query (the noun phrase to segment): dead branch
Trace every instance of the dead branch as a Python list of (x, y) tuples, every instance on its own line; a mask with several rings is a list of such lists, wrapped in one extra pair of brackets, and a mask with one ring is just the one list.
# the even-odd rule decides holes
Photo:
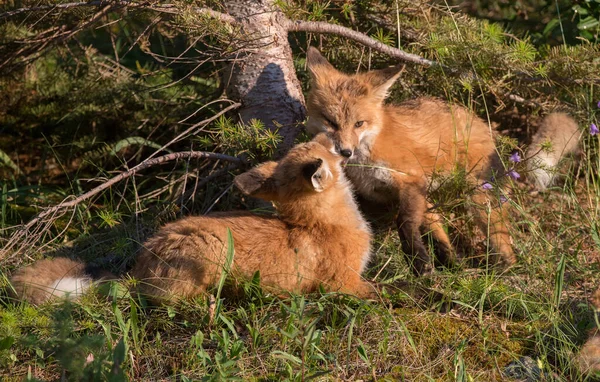
[(209, 152), (193, 151), (188, 151), (169, 154), (155, 158), (146, 160), (127, 171), (123, 172), (91, 190), (69, 201), (65, 201), (42, 212), (25, 225), (26, 230), (30, 228), (39, 221), (45, 217), (56, 212), (57, 210), (72, 207), (88, 199), (109, 188), (113, 185), (121, 181), (134, 175), (140, 171), (153, 166), (164, 163), (181, 159), (208, 159), (219, 160), (236, 163), (237, 165), (241, 165), (245, 163), (243, 159), (223, 154)]
[(62, 10), (67, 9), (78, 7), (97, 7), (109, 5), (116, 6), (120, 5), (125, 6), (132, 4), (128, 1), (110, 1), (100, 0), (102, 1), (78, 2), (66, 3), (60, 4), (40, 6), (35, 7), (21, 8), (6, 12), (0, 14), (0, 19), (11, 17), (23, 13), (46, 11), (58, 10)]
[[(86, 2), (77, 2), (40, 6), (35, 7), (21, 8), (6, 12), (0, 14), (0, 19), (11, 17), (24, 13), (44, 11), (61, 10), (79, 7), (84, 7), (119, 6), (151, 9), (160, 12), (175, 14), (181, 11), (173, 4), (162, 4), (153, 5), (146, 3), (140, 3), (124, 0), (97, 0)], [(192, 9), (196, 14), (203, 14), (212, 18), (228, 23), (236, 23), (235, 18), (227, 14), (223, 13), (207, 8), (196, 7)]]
[(414, 54), (408, 53), (400, 49), (386, 45), (364, 34), (342, 26), (323, 22), (299, 21), (290, 21), (287, 27), (289, 32), (307, 32), (327, 34), (332, 34), (347, 38), (360, 43), (365, 46), (383, 53), (395, 58), (425, 66), (439, 66), (440, 64), (436, 62)]
[(169, 154), (155, 158), (146, 160), (127, 171), (123, 172), (89, 191), (73, 199), (64, 201), (59, 204), (47, 209), (40, 213), (24, 226), (14, 233), (0, 253), (0, 259), (5, 258), (18, 240), (23, 237), (36, 225), (41, 222), (44, 230), (34, 229), (34, 233), (49, 229), (50, 221), (43, 220), (49, 216), (55, 217), (64, 215), (66, 209), (73, 207), (84, 201), (89, 199), (117, 183), (134, 175), (143, 170), (153, 166), (182, 159), (206, 159), (219, 160), (234, 163), (227, 167), (229, 171), (246, 163), (243, 159), (223, 154), (217, 153), (197, 151), (188, 151)]

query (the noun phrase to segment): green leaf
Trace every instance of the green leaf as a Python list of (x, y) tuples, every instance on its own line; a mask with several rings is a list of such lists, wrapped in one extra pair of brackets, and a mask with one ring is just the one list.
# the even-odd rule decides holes
[(560, 25), (559, 19), (558, 18), (554, 18), (547, 24), (542, 33), (545, 36), (549, 35), (556, 27)]
[[(135, 137), (129, 137), (119, 141), (114, 145), (110, 151), (111, 155), (115, 155), (123, 149), (133, 145), (139, 145), (154, 148), (158, 150), (162, 149), (162, 145), (148, 140), (145, 138), (139, 137), (133, 136)], [(172, 153), (172, 151), (167, 149), (163, 150)]]
[(0, 340), (0, 350), (6, 350), (10, 348), (14, 342), (15, 338), (11, 336), (8, 336)]
[(593, 240), (598, 248), (599, 250), (600, 248), (600, 228), (599, 224), (595, 223), (592, 226), (591, 235)]
[(124, 342), (124, 338), (122, 337), (116, 346), (113, 353), (113, 363), (111, 373), (109, 380), (114, 382), (121, 381), (125, 381), (126, 379), (121, 366), (125, 359), (126, 353), (126, 347)]
[(169, 306), (168, 308), (167, 306), (167, 313), (169, 318), (171, 319), (175, 317), (176, 313), (175, 309), (173, 307)]
[(577, 25), (578, 29), (582, 30), (586, 30), (591, 29), (597, 27), (600, 23), (597, 19), (592, 16), (588, 16), (588, 17), (584, 19)]
[(21, 173), (20, 169), (19, 168), (10, 158), (4, 151), (0, 150), (0, 165), (4, 165), (14, 170), (17, 174)]
[(273, 357), (290, 361), (299, 365), (302, 363), (301, 359), (291, 354), (278, 350), (274, 350), (271, 354)]
[(358, 340), (360, 344), (359, 345), (357, 348), (357, 351), (361, 359), (368, 365), (370, 365), (370, 361), (368, 357), (362, 341)]
[(587, 9), (579, 5), (576, 5), (572, 7), (572, 8), (574, 12), (579, 14), (583, 16), (588, 15), (589, 13)]

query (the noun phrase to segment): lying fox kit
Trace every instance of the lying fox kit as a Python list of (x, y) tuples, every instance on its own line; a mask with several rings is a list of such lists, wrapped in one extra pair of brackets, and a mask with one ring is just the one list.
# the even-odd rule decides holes
[[(343, 158), (337, 155), (329, 139), (320, 134), (314, 141), (296, 146), (280, 162), (267, 162), (235, 178), (234, 183), (245, 194), (275, 202), (279, 217), (264, 217), (245, 212), (216, 213), (208, 216), (188, 217), (166, 225), (147, 241), (131, 273), (134, 278), (140, 281), (140, 291), (154, 301), (177, 298), (188, 298), (202, 293), (217, 283), (223, 271), (227, 252), (227, 228), (232, 232), (235, 250), (231, 274), (249, 278), (259, 270), (263, 286), (276, 291), (313, 292), (322, 284), (327, 290), (347, 293), (366, 298), (376, 296), (372, 286), (360, 277), (369, 259), (371, 233), (354, 200), (351, 188), (345, 177), (341, 166)], [(68, 259), (53, 259), (41, 261), (16, 273), (11, 281), (19, 296), (34, 303), (41, 303), (53, 295), (62, 295), (66, 292), (77, 295), (90, 285), (92, 277), (85, 272), (85, 265)]]
[[(494, 177), (502, 176), (503, 171), (488, 124), (463, 107), (427, 98), (421, 98), (396, 105), (384, 105), (388, 91), (400, 74), (399, 68), (391, 68), (352, 75), (345, 74), (337, 70), (314, 48), (309, 48), (307, 62), (311, 77), (311, 88), (307, 99), (308, 131), (315, 134), (323, 131), (333, 140), (337, 151), (347, 159), (346, 173), (359, 193), (365, 197), (384, 203), (399, 202), (400, 206), (397, 222), (403, 250), (414, 273), (419, 275), (431, 269), (431, 261), (422, 239), (422, 232), (430, 232), (437, 245), (437, 258), (442, 263), (448, 265), (454, 261), (454, 250), (438, 216), (427, 201), (427, 190), (434, 173), (449, 172), (457, 168), (464, 169), (473, 185), (483, 185)], [(507, 226), (506, 210), (485, 187), (478, 187), (472, 198), (475, 206), (473, 215), (483, 231), (489, 234), (490, 242), (501, 263), (507, 266), (514, 264), (516, 260)], [(543, 130), (551, 135), (560, 129), (563, 137), (574, 137), (578, 127), (570, 117), (562, 115), (558, 119), (569, 123)], [(562, 139), (554, 142), (555, 158), (573, 148)], [(543, 161), (551, 166), (555, 165), (554, 157)], [(549, 176), (541, 181), (546, 185), (551, 181)]]

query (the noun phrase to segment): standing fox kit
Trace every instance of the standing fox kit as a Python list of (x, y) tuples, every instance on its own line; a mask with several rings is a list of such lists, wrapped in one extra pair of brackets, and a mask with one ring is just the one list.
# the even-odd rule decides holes
[[(452, 246), (438, 216), (427, 201), (427, 189), (434, 173), (447, 173), (457, 168), (464, 169), (473, 184), (481, 185), (502, 174), (503, 170), (488, 124), (464, 107), (428, 98), (421, 98), (396, 105), (385, 105), (389, 89), (401, 73), (397, 67), (351, 75), (344, 74), (336, 69), (313, 47), (308, 50), (307, 62), (311, 77), (311, 87), (307, 100), (307, 130), (312, 133), (324, 132), (333, 140), (336, 150), (347, 159), (346, 173), (356, 189), (363, 196), (383, 203), (398, 202), (400, 206), (397, 222), (403, 250), (414, 274), (419, 275), (430, 270), (431, 261), (422, 239), (422, 232), (430, 232), (436, 243), (438, 260), (445, 265), (452, 263), (454, 258)], [(507, 225), (506, 208), (497, 202), (495, 197), (482, 187), (477, 187), (472, 198), (474, 203), (473, 214), (477, 223), (489, 236), (490, 243), (501, 263), (508, 266), (516, 262)], [(564, 125), (545, 127), (540, 129), (551, 135), (562, 130), (562, 137), (572, 138), (578, 127), (571, 118), (563, 114), (550, 115), (546, 124), (559, 123)], [(553, 167), (563, 151), (574, 149), (562, 139), (552, 145), (555, 153), (541, 160)], [(547, 178), (539, 180), (546, 185), (552, 180), (547, 172)]]
[[(369, 227), (357, 208), (350, 186), (341, 167), (343, 158), (337, 155), (329, 139), (320, 134), (314, 141), (296, 146), (280, 162), (266, 162), (235, 178), (234, 183), (245, 194), (276, 202), (279, 217), (263, 217), (244, 212), (216, 213), (208, 216), (188, 217), (166, 225), (147, 241), (131, 273), (139, 282), (140, 292), (155, 300), (192, 297), (201, 293), (218, 282), (226, 263), (227, 243), (227, 229), (231, 230), (236, 248), (230, 274), (250, 277), (259, 270), (263, 286), (279, 291), (312, 292), (322, 285), (328, 290), (353, 294), (360, 297), (375, 297), (375, 289), (360, 277), (369, 259), (371, 234)], [(41, 261), (16, 273), (11, 281), (19, 297), (35, 303), (41, 303), (53, 295), (61, 295), (67, 292), (77, 294), (89, 286), (91, 277), (85, 273), (85, 264), (66, 259), (53, 259)]]

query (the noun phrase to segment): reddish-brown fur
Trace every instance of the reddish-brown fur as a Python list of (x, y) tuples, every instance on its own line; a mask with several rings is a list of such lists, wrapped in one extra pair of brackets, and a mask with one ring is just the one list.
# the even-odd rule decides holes
[[(277, 291), (312, 292), (322, 285), (328, 290), (353, 294), (362, 297), (373, 297), (376, 290), (360, 276), (369, 258), (371, 234), (368, 226), (358, 210), (349, 185), (341, 167), (342, 159), (335, 151), (330, 141), (322, 135), (314, 141), (296, 146), (280, 162), (267, 162), (235, 178), (235, 184), (245, 194), (276, 202), (278, 217), (265, 217), (243, 212), (222, 213), (206, 216), (185, 218), (166, 225), (144, 244), (144, 248), (130, 275), (140, 281), (139, 290), (154, 300), (192, 297), (215, 285), (224, 270), (227, 251), (227, 229), (232, 230), (235, 252), (230, 276), (251, 277), (256, 271), (260, 272), (261, 282), (267, 288)], [(30, 274), (45, 272), (35, 265), (26, 271)]]
[[(597, 327), (591, 330), (590, 329), (589, 337), (585, 344), (582, 347), (577, 357), (580, 369), (585, 373), (590, 372), (596, 373), (600, 372), (600, 333)], [(591, 299), (592, 304), (596, 310), (595, 315), (600, 309), (600, 289), (596, 290)]]
[(447, 173), (458, 168), (465, 170), (476, 189), (472, 199), (474, 203), (473, 214), (478, 224), (489, 236), (490, 242), (501, 263), (508, 266), (516, 262), (507, 225), (506, 207), (497, 201), (497, 196), (480, 187), (494, 176), (498, 177), (504, 172), (496, 151), (493, 134), (489, 125), (464, 107), (428, 98), (421, 98), (396, 105), (385, 105), (384, 101), (391, 86), (400, 74), (398, 67), (351, 75), (338, 72), (315, 48), (309, 48), (308, 65), (311, 75), (311, 89), (307, 99), (308, 129), (311, 133), (325, 132), (334, 142), (338, 151), (349, 158), (347, 173), (357, 191), (364, 196), (381, 202), (400, 201), (398, 225), (403, 247), (414, 273), (420, 274), (430, 269), (430, 259), (421, 237), (422, 231), (431, 232), (438, 245), (439, 256), (442, 263), (452, 263), (453, 251), (450, 241), (441, 224), (439, 216), (430, 209), (426, 200), (428, 188), (435, 173)]

